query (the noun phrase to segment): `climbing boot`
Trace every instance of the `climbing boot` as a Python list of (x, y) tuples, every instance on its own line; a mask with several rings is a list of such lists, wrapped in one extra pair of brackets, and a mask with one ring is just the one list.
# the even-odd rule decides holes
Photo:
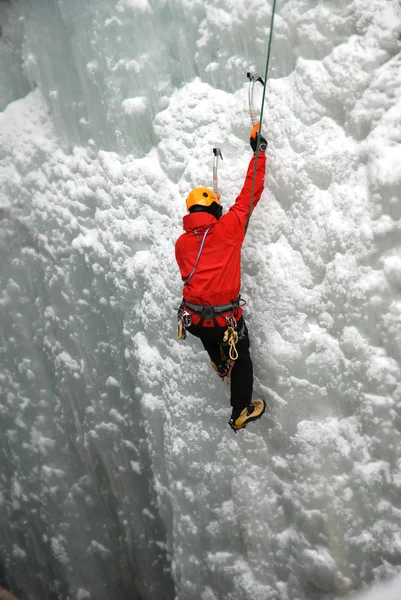
[(266, 407), (265, 401), (261, 399), (257, 399), (253, 401), (238, 414), (238, 410), (233, 409), (233, 411), (229, 423), (230, 427), (236, 432), (240, 429), (245, 428), (248, 423), (255, 421), (261, 417), (265, 411)]

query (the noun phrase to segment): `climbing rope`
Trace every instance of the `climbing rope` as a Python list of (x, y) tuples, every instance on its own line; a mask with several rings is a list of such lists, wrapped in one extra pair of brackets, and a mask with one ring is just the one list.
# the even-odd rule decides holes
[(233, 361), (237, 360), (238, 356), (238, 352), (236, 348), (236, 345), (238, 341), (238, 332), (230, 325), (225, 332), (223, 340), (224, 342), (228, 343), (229, 347), (229, 358)]
[(265, 69), (264, 85), (262, 98), (260, 118), (260, 124), (258, 132), (255, 158), (254, 169), (250, 202), (247, 221), (245, 229), (245, 235), (248, 228), (249, 222), (252, 212), (256, 175), (257, 165), (259, 153), (259, 146), (261, 133), (261, 129), (263, 117), (264, 105), (267, 81), (271, 49), (273, 33), (275, 11), (276, 9), (276, 0), (273, 0), (271, 21), (270, 26), (269, 40), (267, 54)]

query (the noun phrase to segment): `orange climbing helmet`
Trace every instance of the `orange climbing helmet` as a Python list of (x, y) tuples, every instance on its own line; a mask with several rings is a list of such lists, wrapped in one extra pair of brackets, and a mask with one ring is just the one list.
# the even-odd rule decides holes
[(220, 205), (220, 194), (215, 194), (215, 192), (208, 188), (203, 187), (199, 187), (192, 190), (189, 194), (186, 201), (186, 207), (188, 211), (192, 207), (196, 205), (200, 206), (209, 207), (215, 202), (216, 204)]

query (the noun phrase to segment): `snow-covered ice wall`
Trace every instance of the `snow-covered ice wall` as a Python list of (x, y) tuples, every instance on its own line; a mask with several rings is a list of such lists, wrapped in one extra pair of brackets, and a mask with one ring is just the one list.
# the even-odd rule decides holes
[(269, 142), (266, 190), (252, 220), (243, 249), (243, 285), (255, 367), (255, 393), (267, 398), (270, 413), (246, 432), (234, 436), (227, 424), (230, 412), (227, 386), (216, 380), (197, 340), (175, 340), (175, 309), (180, 301), (181, 285), (174, 259), (174, 240), (180, 235), (185, 196), (192, 187), (212, 184), (212, 147), (220, 146), (225, 160), (219, 165), (219, 182), (225, 208), (236, 198), (250, 157), (246, 71), (264, 69), (271, 11), (266, 0), (21, 0), (1, 3), (0, 71), (0, 337), (0, 570), (23, 600), (331, 600), (401, 571), (401, 537), (401, 11), (397, 0), (278, 0), (263, 130)]

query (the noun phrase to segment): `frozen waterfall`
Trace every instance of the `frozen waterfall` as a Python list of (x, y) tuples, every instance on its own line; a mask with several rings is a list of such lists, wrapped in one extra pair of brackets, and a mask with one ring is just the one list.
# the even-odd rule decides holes
[[(401, 568), (401, 10), (398, 0), (278, 0), (271, 62), (262, 129), (269, 142), (266, 190), (252, 218), (243, 249), (242, 283), (256, 375), (255, 392), (268, 400), (268, 416), (235, 436), (227, 424), (230, 413), (227, 387), (216, 378), (197, 339), (177, 342), (175, 316), (182, 290), (174, 255), (174, 241), (181, 234), (186, 195), (192, 187), (212, 184), (212, 147), (221, 147), (225, 159), (219, 166), (219, 187), (226, 210), (240, 190), (250, 156), (247, 71), (264, 73), (271, 9), (265, 0), (0, 0), (0, 585), (7, 585), (23, 600), (335, 600), (378, 581), (395, 577)], [(399, 579), (387, 592), (390, 600), (401, 586)]]

